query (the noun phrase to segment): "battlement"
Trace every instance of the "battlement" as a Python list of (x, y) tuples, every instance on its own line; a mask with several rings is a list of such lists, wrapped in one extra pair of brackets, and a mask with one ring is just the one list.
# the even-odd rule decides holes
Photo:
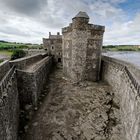
[(73, 19), (72, 17), (72, 23), (69, 24), (69, 26), (62, 28), (62, 32), (63, 34), (69, 32), (73, 32), (71, 31), (75, 29), (80, 30), (86, 30), (91, 31), (89, 30), (96, 31), (100, 31), (104, 32), (105, 30), (105, 26), (90, 24), (89, 21), (89, 15), (88, 17), (87, 13), (83, 12), (80, 11)]
[[(100, 31), (104, 32), (105, 30), (105, 26), (98, 25), (92, 24), (88, 24), (87, 29), (90, 30), (96, 31)], [(62, 32), (63, 34), (69, 32), (71, 32), (73, 30), (72, 26), (72, 22), (69, 26), (62, 28)]]

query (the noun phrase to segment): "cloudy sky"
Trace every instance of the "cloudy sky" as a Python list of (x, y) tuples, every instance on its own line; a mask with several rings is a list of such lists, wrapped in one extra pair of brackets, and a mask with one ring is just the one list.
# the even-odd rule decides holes
[(80, 11), (86, 11), (90, 17), (90, 22), (94, 24), (105, 25), (106, 29), (104, 36), (104, 44), (140, 44), (140, 0), (0, 0), (0, 40), (12, 41), (21, 42), (42, 43), (42, 37), (47, 37), (49, 32), (55, 33), (59, 31), (61, 32), (61, 28), (68, 25), (71, 21), (72, 17), (73, 17)]

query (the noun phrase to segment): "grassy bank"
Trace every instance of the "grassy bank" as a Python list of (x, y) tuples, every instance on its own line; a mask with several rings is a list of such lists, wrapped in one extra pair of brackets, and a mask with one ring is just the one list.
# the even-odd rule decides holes
[(11, 56), (13, 52), (11, 51), (6, 50), (8, 51), (5, 50), (0, 50), (0, 55), (2, 55)]
[(10, 50), (17, 49), (28, 48), (28, 46), (26, 45), (13, 43), (6, 43), (0, 42), (0, 50)]
[(0, 63), (4, 62), (2, 61), (4, 60), (0, 60)]
[(5, 50), (0, 50), (0, 63), (4, 61), (2, 60), (9, 59), (10, 59), (12, 54), (14, 53), (11, 51), (6, 50), (8, 51)]
[(38, 49), (42, 48), (42, 46), (37, 44), (35, 44), (25, 43), (27, 44), (23, 43), (9, 42), (4, 41), (0, 41), (0, 59), (10, 59), (12, 55), (12, 53), (13, 55), (15, 51), (17, 51), (25, 49), (37, 49), (40, 48)]
[(35, 44), (25, 43), (27, 44), (22, 43), (18, 43), (14, 42), (16, 43), (12, 42), (1, 42), (0, 40), (0, 50), (7, 50), (20, 49), (28, 49), (26, 48), (30, 49), (34, 49), (41, 48), (41, 45)]
[(117, 46), (111, 45), (107, 45), (109, 46), (103, 46), (103, 49), (109, 51), (140, 51), (140, 48), (136, 46), (133, 46), (129, 45), (131, 46), (123, 45)]

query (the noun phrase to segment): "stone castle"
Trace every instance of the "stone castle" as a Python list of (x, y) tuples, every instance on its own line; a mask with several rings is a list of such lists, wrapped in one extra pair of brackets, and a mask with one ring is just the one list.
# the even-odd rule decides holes
[(47, 51), (48, 55), (54, 56), (55, 63), (56, 62), (62, 62), (62, 34), (61, 36), (59, 32), (58, 31), (57, 35), (51, 35), (51, 32), (49, 32), (49, 38), (45, 39), (47, 38), (43, 38), (43, 45), (45, 50)]
[[(136, 67), (128, 63), (101, 54), (103, 35), (105, 28), (104, 26), (89, 24), (89, 16), (84, 12), (79, 12), (72, 20), (68, 27), (62, 28), (62, 34), (52, 35), (49, 32), (49, 38), (43, 38), (44, 54), (38, 54), (11, 61), (6, 61), (0, 64), (0, 140), (15, 140), (19, 139), (30, 140), (91, 140), (140, 140), (140, 135), (139, 131), (140, 127), (140, 74), (139, 76), (140, 70)], [(54, 65), (58, 65), (60, 63), (63, 67), (63, 75), (61, 75), (61, 67), (54, 69), (59, 72), (55, 73), (53, 69)], [(30, 126), (23, 124), (27, 119), (31, 124)], [(41, 102), (41, 98), (44, 98), (45, 102)], [(22, 128), (24, 128), (25, 134), (23, 134)], [(36, 117), (40, 118), (38, 122), (36, 122), (37, 118)], [(20, 135), (24, 135), (21, 139)]]
[(61, 62), (62, 56), (63, 53), (63, 68), (64, 74), (65, 76), (70, 78), (74, 81), (88, 80), (95, 81), (99, 80), (99, 76), (101, 59), (101, 52), (103, 39), (103, 35), (105, 27), (97, 25), (89, 24), (89, 16), (84, 12), (79, 12), (72, 20), (72, 24), (71, 22), (69, 26), (62, 29), (63, 37), (58, 33), (56, 34), (58, 35), (51, 35), (51, 33), (49, 33), (49, 38), (47, 39), (43, 38), (43, 42), (44, 48), (45, 49), (47, 50), (48, 54), (54, 56), (55, 61), (60, 62)]

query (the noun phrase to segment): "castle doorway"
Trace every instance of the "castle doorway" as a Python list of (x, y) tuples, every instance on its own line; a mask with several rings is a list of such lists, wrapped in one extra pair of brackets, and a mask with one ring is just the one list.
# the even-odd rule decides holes
[(58, 62), (62, 63), (61, 62), (61, 58), (58, 58)]

